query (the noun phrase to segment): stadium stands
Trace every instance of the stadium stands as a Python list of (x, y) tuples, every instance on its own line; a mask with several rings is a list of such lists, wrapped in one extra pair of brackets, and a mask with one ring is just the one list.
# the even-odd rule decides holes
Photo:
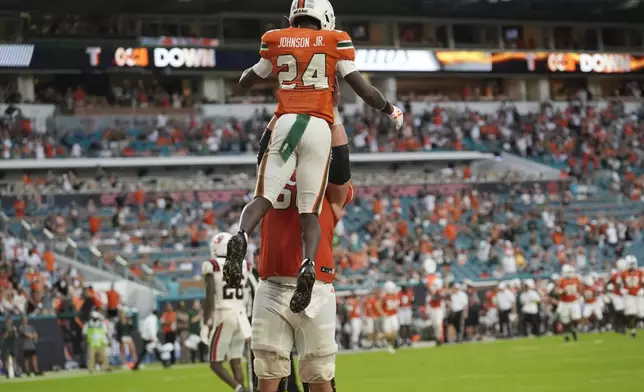
[[(625, 246), (633, 246), (632, 251), (642, 252), (641, 218), (642, 204), (637, 202), (643, 185), (636, 175), (640, 173), (643, 158), (631, 148), (641, 135), (637, 114), (623, 113), (617, 104), (598, 111), (591, 106), (581, 109), (573, 103), (563, 111), (555, 111), (550, 104), (543, 104), (541, 113), (519, 115), (512, 106), (500, 106), (495, 116), (432, 105), (409, 120), (409, 125), (396, 136), (375, 117), (347, 113), (345, 121), (355, 151), (477, 150), (497, 153), (507, 151), (561, 169), (561, 177), (574, 180), (569, 185), (523, 184), (508, 186), (501, 193), (477, 192), (475, 185), (448, 195), (437, 194), (395, 198), (386, 187), (375, 197), (359, 197), (344, 218), (337, 251), (340, 268), (340, 281), (346, 288), (362, 284), (366, 275), (422, 276), (425, 261), (432, 260), (459, 281), (514, 276), (543, 275), (556, 271), (560, 263), (576, 257), (586, 260), (587, 267), (602, 271)], [(215, 176), (200, 175), (179, 179), (151, 177), (144, 181), (102, 172), (96, 179), (71, 173), (41, 178), (26, 175), (22, 181), (5, 181), (5, 192), (27, 196), (26, 213), (9, 207), (10, 232), (22, 233), (21, 214), (38, 239), (44, 227), (60, 238), (68, 237), (79, 243), (78, 258), (94, 261), (92, 246), (102, 254), (100, 263), (114, 264), (116, 255), (128, 260), (130, 273), (140, 277), (142, 266), (150, 267), (164, 280), (188, 280), (197, 275), (199, 261), (207, 257), (207, 239), (218, 230), (233, 230), (241, 203), (174, 203), (170, 194), (160, 197), (149, 191), (179, 191), (187, 189), (251, 189), (253, 172)], [(252, 150), (267, 113), (258, 113), (252, 118), (240, 120), (219, 118), (196, 124), (173, 124), (163, 117), (134, 128), (107, 128), (92, 132), (73, 130), (63, 132), (45, 151), (61, 151), (61, 156), (129, 156), (239, 153)], [(95, 206), (93, 202), (53, 209), (35, 196), (35, 191), (68, 194), (94, 192), (130, 192), (133, 196), (118, 207)], [(487, 180), (508, 180), (507, 173), (495, 171), (473, 178), (470, 166), (449, 167), (424, 177), (422, 183), (454, 181), (477, 183)], [(37, 140), (21, 131), (3, 137), (11, 142), (11, 158), (35, 156), (22, 146), (37, 143), (31, 151), (42, 149)], [(391, 173), (378, 174), (356, 171), (353, 181), (367, 185), (391, 183)], [(608, 246), (602, 236), (614, 224), (620, 231), (619, 247)], [(396, 184), (409, 185), (418, 177), (416, 171), (398, 170)], [(589, 232), (601, 237), (599, 241), (588, 240)], [(605, 130), (618, 130), (608, 136)], [(630, 197), (621, 197), (620, 189)]]

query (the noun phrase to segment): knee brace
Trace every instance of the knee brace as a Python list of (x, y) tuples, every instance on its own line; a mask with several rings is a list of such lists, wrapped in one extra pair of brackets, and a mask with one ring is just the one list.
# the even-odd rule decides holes
[(335, 374), (335, 354), (316, 357), (312, 356), (300, 359), (299, 366), (300, 380), (304, 383), (308, 383), (312, 384), (328, 382), (334, 378)]
[(286, 358), (272, 352), (264, 350), (253, 350), (255, 357), (253, 363), (255, 372), (258, 378), (267, 380), (274, 379), (280, 379), (288, 376), (291, 371), (291, 365), (290, 360), (287, 356)]

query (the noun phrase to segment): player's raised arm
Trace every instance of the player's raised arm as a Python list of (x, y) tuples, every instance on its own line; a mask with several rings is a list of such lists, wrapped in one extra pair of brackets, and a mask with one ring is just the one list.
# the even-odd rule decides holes
[(386, 99), (380, 91), (365, 80), (357, 69), (355, 62), (355, 51), (350, 36), (345, 32), (339, 32), (337, 47), (340, 58), (337, 64), (337, 69), (340, 74), (353, 90), (370, 106), (375, 109), (383, 112), (389, 116), (391, 120), (395, 122), (397, 130), (401, 128), (403, 123), (403, 116), (402, 111), (390, 103)]
[(244, 88), (249, 88), (271, 75), (273, 68), (269, 57), (270, 51), (270, 30), (262, 36), (259, 53), (260, 55), (260, 60), (252, 67), (245, 70), (240, 77), (239, 84)]

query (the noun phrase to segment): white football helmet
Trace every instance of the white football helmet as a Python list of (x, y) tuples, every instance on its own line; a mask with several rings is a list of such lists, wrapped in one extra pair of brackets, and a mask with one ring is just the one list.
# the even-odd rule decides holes
[(626, 270), (627, 268), (627, 263), (625, 259), (621, 258), (617, 260), (616, 265), (618, 271), (621, 272)]
[(532, 279), (525, 279), (523, 282), (527, 288), (532, 289), (536, 288), (535, 287), (535, 281)]
[(292, 26), (295, 17), (306, 15), (320, 21), (322, 30), (335, 30), (335, 17), (332, 5), (328, 0), (293, 0), (290, 10), (289, 21)]
[(592, 276), (585, 277), (584, 284), (588, 286), (593, 286), (595, 283), (595, 281)]
[(574, 276), (575, 272), (575, 270), (573, 266), (568, 264), (566, 264), (562, 266), (562, 275), (569, 278)]
[(232, 235), (226, 232), (221, 232), (213, 237), (210, 244), (210, 248), (211, 258), (215, 259), (221, 257), (226, 257), (227, 253), (227, 246), (230, 239)]
[(638, 263), (636, 257), (632, 255), (629, 255), (625, 257), (626, 267), (629, 269), (636, 269), (638, 265)]
[(395, 294), (397, 291), (397, 287), (395, 283), (391, 281), (386, 281), (388, 282), (385, 282), (383, 287), (384, 291), (388, 294)]

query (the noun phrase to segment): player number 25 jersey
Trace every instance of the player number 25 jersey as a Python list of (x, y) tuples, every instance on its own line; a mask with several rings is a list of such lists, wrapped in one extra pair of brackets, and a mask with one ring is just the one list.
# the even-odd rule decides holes
[(212, 266), (215, 289), (215, 299), (214, 297), (215, 310), (245, 310), (245, 288), (247, 283), (249, 270), (249, 265), (245, 259), (243, 262), (243, 275), (241, 283), (239, 287), (231, 287), (227, 285), (223, 278), (223, 267), (225, 262), (225, 258), (219, 258), (206, 261), (203, 263), (210, 263)]
[(355, 50), (351, 39), (347, 33), (339, 30), (315, 30), (303, 28), (290, 27), (284, 29), (272, 30), (265, 33), (261, 38), (260, 56), (270, 61), (273, 67), (273, 73), (278, 77), (279, 85), (277, 91), (278, 105), (276, 113), (278, 116), (286, 113), (305, 114), (321, 118), (333, 125), (334, 120), (333, 105), (333, 94), (337, 69), (343, 76), (356, 68), (349, 68), (347, 64), (353, 65), (355, 58)]

